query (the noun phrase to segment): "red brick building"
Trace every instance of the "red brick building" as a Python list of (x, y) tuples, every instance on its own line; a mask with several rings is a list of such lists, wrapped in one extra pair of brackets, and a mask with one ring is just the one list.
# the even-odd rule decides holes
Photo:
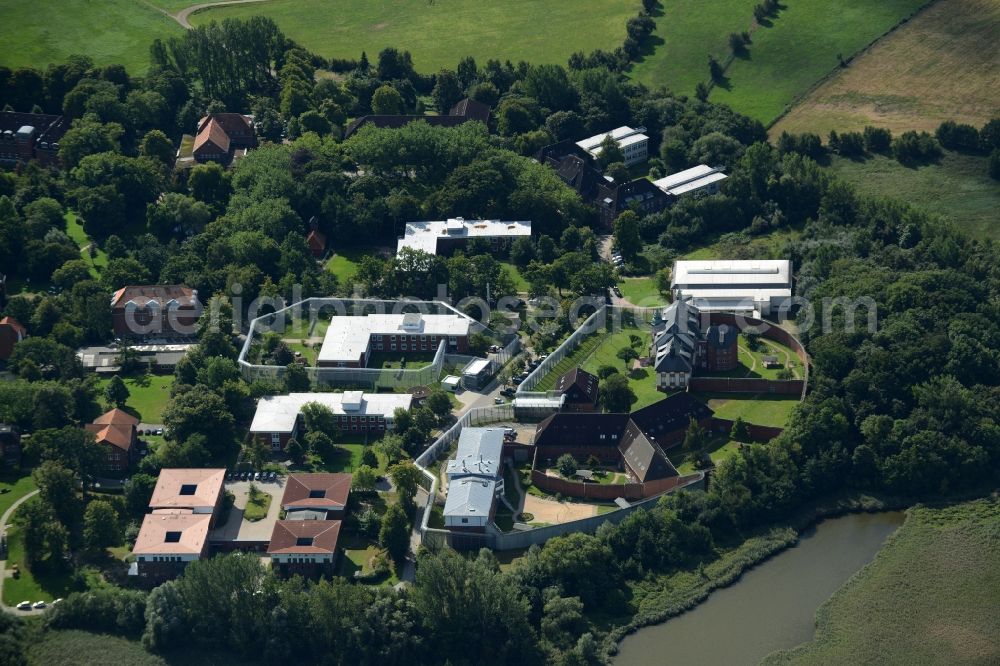
[(562, 411), (581, 412), (579, 411), (592, 412), (597, 410), (599, 394), (599, 382), (596, 376), (577, 367), (570, 370), (558, 379), (555, 386), (555, 390), (566, 397)]
[(11, 355), (15, 345), (27, 336), (27, 332), (24, 326), (12, 317), (6, 316), (0, 319), (0, 361), (6, 361)]
[(215, 161), (226, 162), (230, 161), (237, 150), (243, 150), (257, 146), (257, 140), (251, 117), (236, 113), (215, 113), (202, 118), (199, 122), (193, 148), (193, 156), (197, 162)]
[(137, 443), (137, 431), (138, 419), (120, 409), (115, 408), (100, 416), (92, 423), (85, 426), (86, 430), (94, 434), (95, 441), (106, 449), (107, 455), (107, 469), (116, 472), (126, 471), (136, 460), (138, 448)]
[(70, 120), (58, 115), (11, 112), (0, 112), (0, 166), (10, 167), (36, 160), (46, 166), (59, 167), (59, 142), (70, 127)]
[(203, 309), (196, 290), (180, 285), (146, 285), (123, 287), (114, 293), (111, 300), (113, 330), (117, 337), (130, 338), (191, 338), (197, 333), (197, 323)]
[(345, 515), (348, 500), (352, 485), (352, 475), (348, 473), (296, 473), (288, 476), (280, 505), (290, 520), (299, 512), (326, 514), (327, 519), (341, 518)]

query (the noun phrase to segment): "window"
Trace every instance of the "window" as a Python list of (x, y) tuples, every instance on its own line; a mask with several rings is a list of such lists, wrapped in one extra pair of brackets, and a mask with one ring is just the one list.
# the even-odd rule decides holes
[(461, 521), (463, 524), (467, 524), (468, 522), (468, 518), (462, 518)]

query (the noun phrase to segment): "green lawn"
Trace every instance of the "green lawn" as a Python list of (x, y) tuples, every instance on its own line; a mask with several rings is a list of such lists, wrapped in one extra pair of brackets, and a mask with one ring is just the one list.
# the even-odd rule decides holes
[(758, 0), (661, 0), (661, 16), (654, 16), (658, 28), (654, 31), (655, 50), (641, 59), (631, 70), (631, 77), (651, 87), (665, 86), (679, 94), (692, 95), (698, 82), (706, 81), (708, 77), (707, 55), (711, 53), (721, 61), (728, 53), (727, 34), (748, 30), (753, 19), (752, 10)]
[(325, 267), (327, 271), (335, 275), (340, 285), (350, 291), (352, 286), (351, 282), (362, 257), (369, 254), (374, 254), (374, 250), (370, 248), (365, 249), (361, 248), (336, 249), (336, 254), (328, 260)]
[(251, 489), (243, 516), (244, 519), (253, 522), (261, 520), (267, 516), (272, 499), (271, 495), (261, 490), (255, 486), (251, 486)]
[(19, 528), (9, 524), (7, 529), (8, 549), (8, 557), (6, 567), (9, 571), (16, 563), (19, 569), (19, 576), (6, 578), (3, 585), (3, 602), (12, 606), (26, 600), (33, 602), (40, 600), (50, 602), (56, 598), (65, 598), (73, 589), (73, 579), (70, 571), (51, 572), (32, 572), (25, 567), (23, 536)]
[(71, 54), (87, 54), (98, 65), (123, 64), (132, 74), (143, 74), (148, 67), (150, 43), (155, 39), (181, 35), (183, 30), (175, 21), (145, 3), (135, 0), (40, 0), (33, 2), (18, 0), (0, 0), (0, 43), (3, 47), (0, 57), (0, 64), (12, 68), (30, 66), (43, 69), (50, 63), (62, 62)]
[[(146, 423), (162, 423), (162, 413), (170, 399), (170, 391), (174, 381), (174, 375), (142, 374), (122, 377), (130, 393), (124, 409)], [(97, 384), (101, 397), (110, 380), (110, 378), (100, 378)]]
[(694, 395), (706, 401), (717, 417), (734, 420), (739, 417), (750, 423), (767, 426), (784, 427), (787, 423), (793, 410), (799, 402), (797, 398), (785, 396), (774, 396), (767, 394), (758, 394), (754, 395), (740, 394), (695, 393)]
[(398, 351), (396, 352), (375, 352), (370, 355), (367, 367), (372, 368), (400, 369), (405, 367), (409, 369), (420, 368), (432, 363), (436, 352), (423, 352), (419, 353)]
[(1000, 239), (1000, 219), (996, 213), (1000, 208), (1000, 185), (987, 175), (987, 158), (960, 154), (948, 151), (938, 163), (913, 168), (904, 166), (894, 159), (876, 156), (860, 162), (838, 157), (832, 159), (830, 170), (865, 194), (897, 198), (951, 221), (974, 237)]
[(30, 473), (18, 476), (10, 470), (5, 468), (0, 475), (0, 490), (8, 490), (0, 495), (0, 515), (2, 515), (12, 504), (25, 495), (37, 488)]
[(293, 353), (300, 353), (306, 360), (309, 366), (315, 366), (320, 346), (309, 346), (296, 339), (291, 339), (285, 338), (284, 342)]
[(657, 287), (655, 278), (648, 277), (640, 278), (624, 278), (618, 284), (624, 298), (634, 305), (648, 307), (669, 303), (667, 295), (660, 292)]
[(212, 9), (192, 16), (191, 21), (196, 25), (231, 17), (245, 17), (262, 14), (274, 18), (285, 34), (308, 49), (327, 57), (359, 57), (363, 50), (374, 63), (378, 51), (390, 46), (412, 52), (415, 67), (421, 72), (434, 72), (441, 68), (454, 68), (462, 57), (472, 55), (482, 64), (488, 59), (564, 64), (573, 51), (612, 50), (620, 46), (625, 36), (625, 23), (640, 7), (639, 0), (583, 0), (573, 3), (544, 0), (500, 0), (486, 3), (469, 0), (389, 0), (361, 3), (344, 0), (275, 0), (265, 3)]
[[(736, 455), (738, 451), (739, 444), (727, 437), (714, 437), (707, 448), (710, 457), (715, 466), (723, 461)], [(693, 452), (682, 446), (667, 451), (668, 458), (681, 474), (690, 474), (697, 471), (694, 462)]]
[(792, 650), (776, 653), (763, 661), (768, 664), (849, 664), (872, 663), (875, 654), (900, 664), (996, 664), (1000, 658), (1000, 577), (1000, 551), (997, 547), (1000, 505), (995, 497), (944, 508), (912, 507), (906, 521), (871, 562), (840, 589), (816, 613), (816, 638)]
[[(861, 50), (926, 4), (928, 0), (841, 0), (835, 3), (824, 0), (798, 0), (783, 3), (777, 18), (771, 19), (772, 27), (761, 27), (754, 31), (748, 57), (735, 59), (725, 74), (726, 82), (714, 88), (710, 97), (711, 101), (725, 104), (766, 124), (775, 120), (793, 103), (822, 78), (838, 68), (837, 53), (847, 57)], [(707, 80), (707, 63), (700, 68)]]
[(107, 266), (107, 257), (104, 251), (99, 248), (95, 245), (93, 256), (89, 250), (84, 249), (91, 245), (91, 241), (84, 230), (82, 224), (73, 212), (68, 212), (64, 215), (66, 222), (66, 230), (67, 234), (73, 241), (77, 243), (81, 250), (81, 258), (89, 265), (92, 276), (98, 278), (102, 269)]
[(529, 285), (527, 281), (523, 276), (517, 266), (509, 262), (501, 262), (507, 272), (511, 277), (514, 283), (515, 289), (520, 293), (527, 293), (529, 289)]

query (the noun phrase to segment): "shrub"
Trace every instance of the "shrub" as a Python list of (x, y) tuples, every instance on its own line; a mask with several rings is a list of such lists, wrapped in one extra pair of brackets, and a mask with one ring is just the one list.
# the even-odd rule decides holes
[(893, 154), (899, 162), (905, 164), (934, 161), (941, 155), (941, 149), (937, 141), (927, 132), (906, 131), (892, 142)]
[(863, 137), (866, 149), (873, 153), (887, 154), (890, 151), (892, 143), (892, 134), (890, 130), (883, 128), (878, 128), (871, 126), (866, 126), (863, 131)]
[(980, 148), (980, 138), (978, 130), (973, 126), (966, 124), (959, 124), (949, 120), (944, 122), (937, 128), (935, 136), (942, 147), (961, 152), (978, 152)]

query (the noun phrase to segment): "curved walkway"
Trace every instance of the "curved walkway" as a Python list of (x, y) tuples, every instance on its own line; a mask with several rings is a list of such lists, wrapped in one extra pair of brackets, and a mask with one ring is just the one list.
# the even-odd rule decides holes
[(206, 9), (218, 6), (264, 2), (268, 0), (221, 0), (221, 1), (201, 3), (187, 7), (175, 13), (171, 13), (146, 1), (144, 4), (160, 12), (174, 20), (182, 27), (189, 30), (193, 28), (189, 21), (189, 17), (196, 12)]
[[(21, 616), (40, 614), (45, 610), (18, 611), (16, 608), (6, 605), (2, 599), (2, 595), (3, 583), (6, 578), (12, 576), (12, 572), (7, 570), (6, 565), (6, 560), (0, 560), (0, 608), (9, 613)], [(8, 522), (10, 517), (19, 506), (39, 493), (37, 489), (20, 498), (9, 507), (0, 518), (0, 534), (5, 534)]]

